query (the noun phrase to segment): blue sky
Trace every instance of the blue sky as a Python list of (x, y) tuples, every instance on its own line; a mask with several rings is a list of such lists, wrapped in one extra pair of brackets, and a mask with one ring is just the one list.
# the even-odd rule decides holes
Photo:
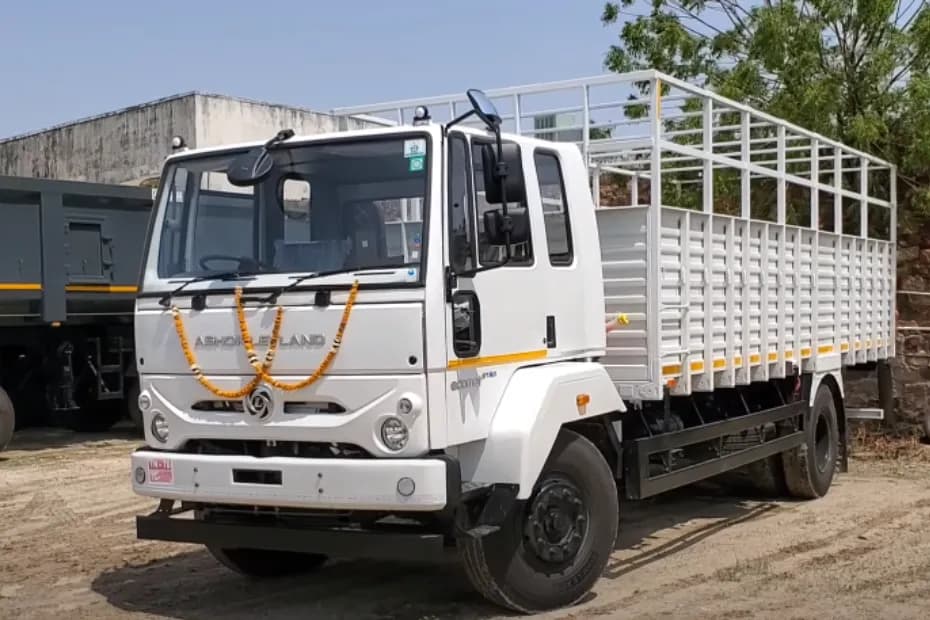
[(35, 0), (4, 3), (0, 20), (0, 138), (191, 90), (209, 91), (325, 110), (335, 106), (378, 102), (382, 100), (460, 92), (469, 87), (487, 88), (599, 74), (607, 47), (616, 39), (617, 26), (603, 27), (599, 20), (604, 0), (474, 0), (453, 3), (436, 0), (376, 2), (370, 0), (328, 1), (163, 0), (145, 3), (108, 0), (73, 2)]

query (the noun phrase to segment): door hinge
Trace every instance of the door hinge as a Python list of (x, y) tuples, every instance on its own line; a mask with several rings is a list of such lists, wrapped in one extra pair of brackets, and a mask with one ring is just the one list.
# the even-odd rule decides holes
[(451, 303), (454, 291), (457, 286), (457, 277), (450, 266), (445, 267), (445, 298), (447, 303)]

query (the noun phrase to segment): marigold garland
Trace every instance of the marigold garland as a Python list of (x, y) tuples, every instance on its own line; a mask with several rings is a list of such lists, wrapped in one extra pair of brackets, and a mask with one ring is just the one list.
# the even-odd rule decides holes
[(284, 391), (295, 391), (309, 386), (319, 380), (332, 364), (339, 350), (345, 329), (357, 296), (359, 285), (357, 279), (352, 286), (332, 347), (316, 370), (303, 380), (293, 383), (280, 382), (269, 374), (280, 340), (280, 333), (283, 322), (284, 309), (279, 304), (277, 308), (270, 342), (263, 361), (259, 362), (247, 323), (242, 302), (242, 289), (238, 286), (235, 292), (236, 309), (239, 328), (250, 366), (255, 370), (255, 376), (248, 384), (237, 390), (225, 390), (215, 385), (207, 379), (198, 364), (189, 342), (180, 311), (175, 305), (171, 307), (174, 324), (182, 351), (191, 370), (199, 383), (218, 398), (231, 399), (243, 398), (258, 386), (262, 381)]
[[(352, 286), (331, 348), (315, 371), (303, 380), (293, 383), (288, 383), (277, 380), (269, 374), (270, 365), (258, 367), (253, 364), (261, 381), (283, 391), (294, 391), (302, 389), (311, 385), (320, 379), (330, 367), (339, 351), (344, 333), (358, 294), (359, 283), (356, 279)], [(247, 324), (243, 317), (239, 322), (242, 339), (250, 360), (257, 358)], [(280, 332), (280, 326), (283, 321), (283, 309), (280, 308), (275, 320), (275, 326)], [(273, 357), (273, 348), (277, 347), (277, 338), (274, 331), (268, 352)]]
[(258, 386), (261, 381), (261, 375), (257, 373), (255, 377), (247, 384), (238, 390), (226, 390), (215, 385), (206, 378), (198, 363), (195, 355), (190, 346), (180, 311), (176, 306), (172, 306), (171, 310), (176, 331), (182, 351), (197, 381), (210, 392), (219, 398), (228, 399), (236, 399), (243, 398)]

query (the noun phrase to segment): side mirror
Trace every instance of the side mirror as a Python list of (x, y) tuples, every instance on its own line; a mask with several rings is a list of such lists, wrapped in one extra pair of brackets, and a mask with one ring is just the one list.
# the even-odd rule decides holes
[(483, 216), (484, 229), (489, 245), (502, 246), (506, 245), (505, 227), (507, 219), (510, 219), (510, 245), (526, 243), (529, 239), (529, 222), (527, 210), (510, 211), (505, 217), (500, 210), (495, 209), (486, 211)]
[[(524, 204), (526, 200), (526, 192), (520, 148), (516, 143), (501, 144), (502, 161), (507, 166), (507, 175), (503, 181), (506, 185), (506, 198), (508, 203)], [(491, 145), (487, 145), (482, 148), (482, 163), (485, 192), (485, 200), (490, 204), (502, 204), (502, 182), (497, 176), (498, 157)]]
[(502, 120), (495, 106), (483, 91), (476, 89), (469, 89), (467, 93), (468, 98), (476, 115), (488, 126), (493, 129), (498, 128)]
[(234, 159), (228, 167), (226, 175), (228, 180), (232, 185), (242, 187), (253, 186), (259, 183), (269, 175), (274, 165), (273, 158), (264, 146), (254, 148)]

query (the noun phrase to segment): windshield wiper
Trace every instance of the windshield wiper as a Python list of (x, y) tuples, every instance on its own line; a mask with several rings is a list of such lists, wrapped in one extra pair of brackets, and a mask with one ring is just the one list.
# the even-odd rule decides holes
[(282, 295), (294, 289), (302, 283), (308, 280), (326, 276), (344, 273), (360, 273), (383, 269), (394, 269), (398, 267), (393, 266), (374, 266), (355, 268), (346, 268), (323, 271), (312, 272), (308, 272), (298, 275), (288, 276), (294, 280), (285, 286), (281, 287), (267, 296), (267, 297), (261, 300), (266, 303), (274, 303)]
[(179, 286), (167, 293), (159, 299), (159, 304), (165, 307), (170, 305), (173, 297), (185, 289), (188, 285), (200, 282), (215, 280), (231, 280), (241, 278), (249, 274), (243, 274), (237, 271), (228, 271), (194, 277), (185, 281)]

